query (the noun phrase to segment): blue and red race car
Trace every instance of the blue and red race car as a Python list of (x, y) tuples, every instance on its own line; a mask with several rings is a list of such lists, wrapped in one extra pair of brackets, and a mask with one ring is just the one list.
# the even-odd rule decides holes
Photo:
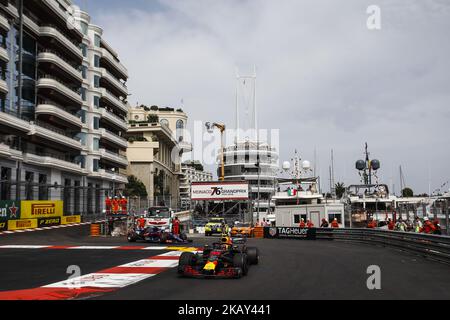
[(142, 241), (156, 243), (189, 243), (193, 241), (188, 239), (186, 233), (181, 233), (178, 235), (167, 231), (157, 227), (152, 226), (142, 229), (136, 228), (136, 227), (132, 229), (128, 232), (127, 239), (130, 242)]

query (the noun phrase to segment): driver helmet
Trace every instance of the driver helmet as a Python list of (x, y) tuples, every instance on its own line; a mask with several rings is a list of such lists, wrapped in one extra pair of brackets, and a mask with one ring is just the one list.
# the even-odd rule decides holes
[(221, 243), (223, 244), (232, 245), (232, 243), (231, 238), (227, 236), (223, 236), (221, 239)]
[(425, 221), (429, 221), (429, 218), (428, 217), (424, 217), (423, 221), (424, 220)]

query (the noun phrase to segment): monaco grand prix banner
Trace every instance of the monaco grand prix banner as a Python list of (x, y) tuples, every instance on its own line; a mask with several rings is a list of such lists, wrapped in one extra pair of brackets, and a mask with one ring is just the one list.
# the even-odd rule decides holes
[(311, 240), (316, 240), (316, 228), (310, 228), (288, 227), (265, 227), (264, 230), (264, 238), (279, 238), (290, 239)]
[(234, 200), (249, 200), (249, 188), (248, 183), (244, 182), (193, 182), (191, 186), (191, 199), (194, 201), (200, 200), (211, 201)]

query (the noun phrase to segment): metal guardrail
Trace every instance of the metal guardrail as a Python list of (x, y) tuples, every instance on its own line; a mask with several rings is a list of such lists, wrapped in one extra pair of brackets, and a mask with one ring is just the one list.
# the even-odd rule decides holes
[(392, 247), (422, 256), (427, 258), (445, 263), (450, 265), (450, 236), (445, 236), (403, 232), (372, 229), (346, 229), (316, 228), (316, 239), (346, 241), (373, 244), (388, 247)]

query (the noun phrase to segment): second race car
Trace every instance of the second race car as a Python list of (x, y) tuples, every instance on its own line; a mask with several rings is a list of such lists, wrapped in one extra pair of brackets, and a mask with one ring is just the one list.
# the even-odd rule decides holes
[(181, 233), (178, 235), (161, 229), (157, 227), (148, 227), (144, 229), (134, 228), (129, 231), (126, 239), (130, 242), (143, 241), (147, 242), (160, 243), (189, 243), (193, 241), (188, 239), (186, 233)]

